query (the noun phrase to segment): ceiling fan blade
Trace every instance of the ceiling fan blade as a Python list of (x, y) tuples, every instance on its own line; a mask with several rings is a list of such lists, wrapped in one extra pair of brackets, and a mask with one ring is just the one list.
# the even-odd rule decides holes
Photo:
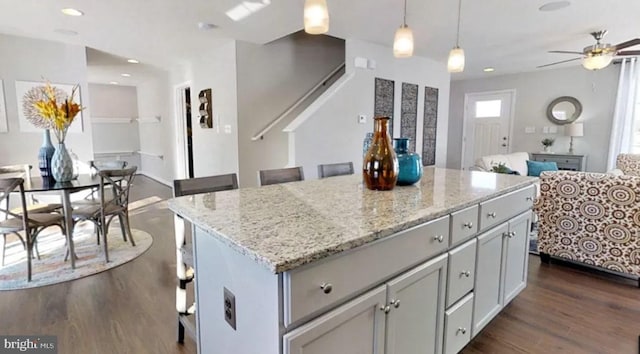
[(625, 42), (623, 42), (614, 46), (615, 50), (618, 50), (633, 46), (638, 45), (640, 45), (640, 38), (634, 38), (636, 39), (629, 40)]
[(581, 55), (585, 53), (582, 52), (574, 51), (550, 51), (547, 53), (551, 53), (568, 54), (577, 54)]
[(621, 51), (616, 53), (616, 56), (640, 56), (640, 50), (637, 50), (633, 51)]
[(556, 62), (539, 66), (535, 67), (537, 68), (541, 68), (550, 66), (560, 64), (577, 60), (581, 60), (583, 58), (579, 57), (581, 58), (575, 58), (567, 60), (561, 61)]

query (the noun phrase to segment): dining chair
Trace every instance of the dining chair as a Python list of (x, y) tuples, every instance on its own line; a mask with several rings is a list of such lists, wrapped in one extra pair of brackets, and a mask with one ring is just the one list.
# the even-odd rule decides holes
[[(29, 185), (31, 182), (31, 172), (32, 166), (28, 164), (22, 164), (18, 165), (0, 166), (0, 176), (5, 177), (12, 177), (23, 178), (24, 184)], [(58, 210), (62, 208), (61, 203), (41, 203), (33, 193), (29, 193), (27, 201), (27, 209), (32, 212), (50, 212)], [(18, 207), (11, 210), (13, 213), (21, 213), (21, 208)]]
[[(7, 235), (10, 234), (16, 235), (27, 252), (27, 281), (31, 281), (32, 277), (32, 261), (34, 246), (41, 231), (51, 226), (58, 226), (66, 236), (64, 225), (64, 218), (61, 214), (55, 213), (30, 212), (27, 207), (26, 199), (24, 189), (24, 178), (7, 178), (5, 179), (0, 179), (0, 213), (4, 214), (4, 220), (0, 222), (0, 234), (2, 234), (2, 265), (4, 266), (6, 239)], [(18, 189), (21, 201), (21, 214), (15, 213), (7, 208), (3, 208), (1, 205), (10, 205), (9, 200), (10, 194)], [(24, 239), (20, 233), (22, 230), (24, 233)]]
[(259, 181), (261, 186), (291, 182), (298, 181), (303, 181), (304, 179), (303, 167), (299, 166), (299, 167), (265, 170), (259, 170)]
[[(178, 313), (178, 343), (184, 343), (185, 329), (189, 335), (195, 338), (195, 319), (193, 322), (189, 320), (189, 316), (196, 316), (196, 308), (195, 303), (187, 308), (187, 299), (186, 294), (187, 284), (193, 281), (195, 275), (193, 257), (192, 242), (187, 243), (185, 232), (185, 221), (178, 215), (174, 216), (176, 244), (176, 269), (178, 281), (178, 285), (176, 291), (176, 309)], [(203, 193), (207, 193), (238, 189), (237, 175), (233, 173), (229, 174), (178, 180), (174, 180), (174, 197), (179, 197)]]
[[(102, 236), (105, 261), (109, 263), (107, 238), (108, 228), (112, 220), (117, 216), (119, 220), (123, 238), (126, 243), (127, 237), (133, 247), (136, 244), (131, 233), (128, 210), (130, 189), (137, 170), (136, 166), (127, 169), (107, 170), (102, 170), (98, 171), (100, 178), (99, 193), (101, 202), (80, 206), (72, 211), (73, 218), (75, 222), (82, 221), (91, 221), (96, 227), (98, 238)], [(109, 198), (105, 197), (105, 187), (110, 186), (112, 194)]]
[(354, 174), (353, 162), (343, 162), (345, 163), (321, 164), (318, 165), (318, 178), (324, 178), (343, 175), (350, 175)]
[[(96, 174), (101, 170), (108, 170), (123, 169), (128, 166), (128, 162), (123, 160), (90, 160), (89, 163), (90, 170), (92, 175)], [(98, 187), (96, 187), (91, 189), (91, 193), (87, 195), (84, 199), (76, 202), (78, 204), (86, 203), (87, 200), (91, 201), (95, 201), (96, 196), (98, 193)]]

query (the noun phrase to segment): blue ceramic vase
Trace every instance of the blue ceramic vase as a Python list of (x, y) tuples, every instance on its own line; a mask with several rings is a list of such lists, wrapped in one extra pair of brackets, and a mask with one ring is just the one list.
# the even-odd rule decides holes
[(53, 178), (58, 182), (68, 182), (72, 180), (73, 176), (73, 162), (66, 148), (64, 143), (59, 143), (55, 150), (55, 152), (53, 156), (51, 165)]
[(45, 129), (43, 132), (43, 143), (39, 151), (38, 155), (39, 167), (40, 173), (42, 177), (48, 178), (52, 177), (51, 164), (55, 149), (51, 142), (50, 133), (50, 129)]
[(399, 171), (397, 185), (411, 185), (419, 181), (422, 177), (423, 171), (420, 155), (416, 153), (410, 152), (408, 150), (409, 138), (397, 138), (393, 140), (395, 144), (394, 149), (396, 153), (399, 165)]

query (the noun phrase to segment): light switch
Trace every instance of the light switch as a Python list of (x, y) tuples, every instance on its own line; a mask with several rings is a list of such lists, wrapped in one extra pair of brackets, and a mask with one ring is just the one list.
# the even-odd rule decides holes
[(536, 132), (536, 128), (533, 126), (529, 126), (525, 127), (525, 133), (528, 134), (532, 134)]
[(363, 124), (367, 123), (366, 122), (366, 115), (362, 114), (358, 116), (358, 123)]
[(558, 133), (557, 132), (557, 126), (551, 126), (549, 129), (549, 133), (554, 134)]
[(548, 126), (544, 126), (542, 130), (544, 131), (541, 131), (545, 134), (548, 134), (549, 132), (549, 128)]
[(225, 134), (231, 134), (231, 125), (226, 125), (225, 124), (224, 129)]

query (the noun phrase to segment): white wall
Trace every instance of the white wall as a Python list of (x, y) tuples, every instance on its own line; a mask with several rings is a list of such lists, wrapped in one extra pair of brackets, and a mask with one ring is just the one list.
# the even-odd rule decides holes
[[(137, 85), (137, 104), (138, 108), (137, 117), (141, 120), (138, 124), (139, 136), (140, 165), (139, 172), (168, 185), (172, 185), (174, 162), (173, 142), (174, 138), (173, 129), (173, 117), (171, 109), (169, 83), (169, 72), (160, 72), (156, 75)], [(159, 121), (145, 122), (156, 117), (160, 117)]]
[[(542, 134), (542, 127), (554, 125), (546, 118), (546, 108), (553, 99), (562, 96), (574, 96), (582, 103), (583, 111), (578, 121), (584, 123), (585, 137), (574, 138), (574, 152), (588, 154), (587, 171), (605, 172), (612, 117), (615, 103), (619, 66), (612, 65), (605, 69), (597, 71), (588, 71), (580, 66), (566, 68), (492, 77), (493, 78), (457, 81), (451, 82), (451, 92), (448, 151), (448, 168), (461, 168), (462, 129), (464, 109), (464, 93), (512, 89), (516, 89), (516, 102), (511, 151), (537, 152), (542, 150), (541, 139), (548, 137), (557, 139), (551, 150), (559, 153), (568, 151), (569, 139), (563, 135), (563, 127), (559, 126), (557, 134)], [(525, 134), (525, 129), (528, 125), (536, 128), (536, 134)]]
[(135, 86), (110, 85), (89, 83), (90, 95), (90, 104), (93, 116), (93, 147), (96, 160), (113, 160), (117, 159), (126, 160), (130, 166), (140, 166), (140, 157), (136, 154), (126, 154), (126, 152), (137, 152), (140, 148), (140, 139), (138, 125), (135, 121), (124, 122), (120, 119), (134, 120), (138, 115), (137, 92)]
[[(180, 132), (180, 126), (185, 124), (180, 113), (176, 112), (175, 87), (184, 83), (189, 83), (191, 90), (191, 95), (193, 126), (194, 171), (196, 177), (229, 173), (238, 173), (237, 102), (236, 75), (236, 50), (235, 41), (230, 40), (220, 47), (204, 49), (200, 56), (171, 71), (169, 88), (170, 92), (168, 99), (170, 106), (172, 143), (166, 142), (166, 149), (170, 146), (175, 155), (173, 178), (185, 178), (186, 173), (180, 161), (184, 153), (183, 147), (176, 144), (175, 136)], [(199, 126), (198, 99), (198, 93), (205, 88), (212, 88), (213, 111), (214, 125), (213, 129), (204, 129)], [(229, 133), (225, 133), (225, 126), (229, 126)]]
[[(424, 103), (424, 86), (439, 88), (436, 158), (436, 165), (442, 167), (446, 164), (450, 74), (446, 71), (446, 64), (420, 57), (414, 57), (406, 59), (397, 59), (393, 57), (392, 48), (357, 40), (346, 40), (346, 54), (347, 74), (354, 73), (354, 77), (349, 81), (316, 112), (292, 133), (293, 148), (290, 165), (303, 165), (306, 179), (317, 178), (317, 164), (353, 161), (356, 173), (362, 170), (362, 146), (365, 135), (373, 130), (374, 88), (374, 80), (378, 77), (395, 81), (394, 116), (399, 117), (401, 101), (401, 84), (405, 82), (419, 85), (417, 135), (416, 147), (422, 146), (422, 134)], [(362, 57), (374, 60), (377, 66), (374, 70), (354, 68), (354, 57)], [(359, 114), (367, 115), (367, 124), (358, 124), (357, 119)], [(394, 134), (400, 134), (400, 119), (395, 119)]]
[[(37, 170), (38, 162), (37, 157), (39, 148), (42, 143), (42, 133), (20, 133), (18, 118), (18, 100), (16, 96), (15, 81), (42, 81), (44, 77), (52, 83), (71, 84), (80, 84), (81, 101), (86, 110), (82, 111), (84, 128), (82, 133), (69, 133), (66, 140), (67, 148), (73, 150), (81, 160), (86, 161), (93, 159), (93, 153), (90, 98), (87, 81), (87, 69), (85, 48), (80, 46), (6, 35), (0, 35), (0, 77), (4, 82), (4, 88), (8, 122), (8, 133), (0, 133), (0, 165), (29, 163)], [(56, 143), (52, 133), (52, 143)]]
[(239, 151), (240, 185), (244, 187), (257, 185), (257, 171), (265, 169), (284, 168), (288, 162), (288, 134), (281, 131), (296, 115), (292, 114), (284, 119), (264, 136), (263, 140), (252, 141), (251, 138), (280, 115), (343, 62), (345, 57), (345, 44), (343, 40), (328, 36), (312, 36), (303, 32), (299, 32), (264, 45), (258, 45), (245, 42), (237, 42), (238, 131)]

